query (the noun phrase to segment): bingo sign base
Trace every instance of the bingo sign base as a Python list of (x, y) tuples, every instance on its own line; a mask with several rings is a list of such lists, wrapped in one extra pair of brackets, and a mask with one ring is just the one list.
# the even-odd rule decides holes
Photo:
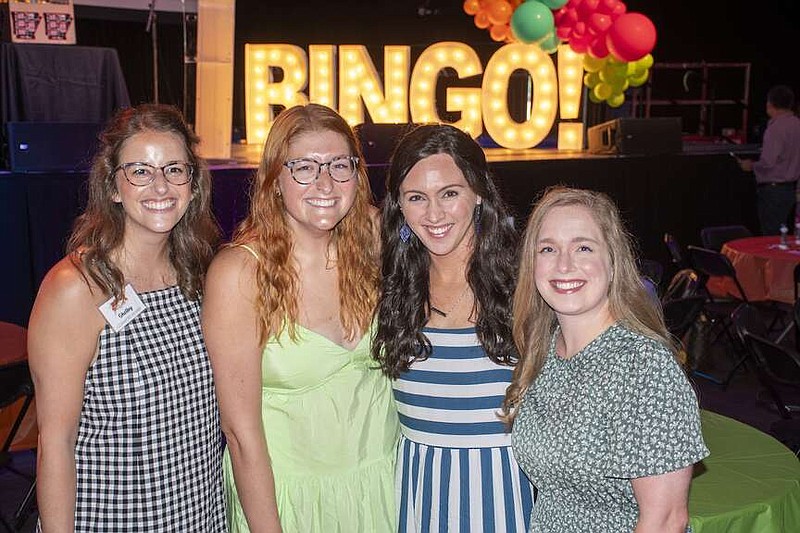
[(7, 26), (2, 33), (10, 37), (10, 41), (16, 43), (62, 44), (76, 44), (74, 24), (75, 20), (72, 0), (40, 0), (36, 2), (26, 2), (10, 0), (7, 4), (0, 2), (0, 9), (8, 9), (6, 13), (0, 19), (7, 18)]

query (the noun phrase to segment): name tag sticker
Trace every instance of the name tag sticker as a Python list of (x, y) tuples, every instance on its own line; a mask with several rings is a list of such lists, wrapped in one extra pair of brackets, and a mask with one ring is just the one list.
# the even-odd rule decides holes
[(108, 323), (115, 332), (119, 332), (137, 316), (147, 308), (131, 285), (127, 284), (124, 291), (124, 299), (114, 306), (114, 297), (112, 297), (100, 306), (98, 308)]

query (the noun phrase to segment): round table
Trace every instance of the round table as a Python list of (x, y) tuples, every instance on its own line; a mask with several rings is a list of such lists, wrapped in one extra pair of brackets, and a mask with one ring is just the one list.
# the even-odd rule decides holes
[[(737, 276), (748, 299), (753, 301), (768, 300), (794, 304), (794, 268), (800, 261), (800, 242), (796, 242), (793, 236), (788, 237), (786, 247), (781, 247), (779, 236), (761, 236), (733, 240), (723, 244), (722, 253), (730, 259), (736, 271)], [(708, 286), (713, 295), (731, 295), (739, 297), (738, 291), (731, 280), (711, 278)]]
[(694, 533), (773, 533), (782, 533), (800, 530), (800, 463), (790, 450), (773, 438), (743, 423), (709, 411), (701, 411), (702, 433), (711, 454), (696, 467), (689, 495), (690, 522)]
[[(0, 322), (0, 366), (12, 364), (27, 360), (27, 329), (17, 325), (5, 322)], [(38, 434), (35, 413), (35, 399), (24, 418), (11, 445), (11, 451), (35, 448), (37, 444)], [(0, 444), (2, 444), (9, 432), (25, 400), (21, 398), (0, 410)]]

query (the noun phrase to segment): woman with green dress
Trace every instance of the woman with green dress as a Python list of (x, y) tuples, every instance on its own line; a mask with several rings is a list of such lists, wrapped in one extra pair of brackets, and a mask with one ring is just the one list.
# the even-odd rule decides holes
[(250, 212), (237, 231), (232, 244), (218, 254), (209, 270), (203, 307), (203, 327), (217, 387), (223, 430), (227, 440), (224, 469), (228, 523), (231, 532), (252, 531), (316, 532), (349, 531), (389, 532), (395, 530), (394, 463), (398, 424), (389, 381), (370, 357), (371, 324), (377, 297), (378, 267), (378, 228), (366, 171), (354, 133), (342, 118), (328, 107), (311, 104), (287, 109), (278, 116), (269, 133), (252, 190)]

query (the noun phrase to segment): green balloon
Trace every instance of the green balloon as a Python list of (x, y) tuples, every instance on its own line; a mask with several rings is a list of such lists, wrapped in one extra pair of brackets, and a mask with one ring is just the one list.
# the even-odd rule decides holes
[(547, 54), (552, 54), (556, 52), (561, 41), (553, 31), (552, 33), (539, 43), (540, 48)]
[(603, 100), (599, 99), (595, 96), (594, 91), (589, 91), (588, 93), (588, 97), (590, 101), (596, 104), (602, 103)]
[(552, 11), (545, 5), (537, 0), (528, 0), (515, 9), (511, 18), (510, 26), (515, 37), (521, 42), (527, 44), (534, 44), (539, 42), (546, 38), (549, 34), (554, 32), (554, 19)]
[(568, 3), (568, 0), (540, 0), (542, 4), (543, 4), (553, 11), (559, 9)]
[(623, 67), (621, 70), (614, 65), (608, 64), (598, 72), (599, 76), (602, 81), (610, 84), (620, 82), (626, 78), (627, 69)]

